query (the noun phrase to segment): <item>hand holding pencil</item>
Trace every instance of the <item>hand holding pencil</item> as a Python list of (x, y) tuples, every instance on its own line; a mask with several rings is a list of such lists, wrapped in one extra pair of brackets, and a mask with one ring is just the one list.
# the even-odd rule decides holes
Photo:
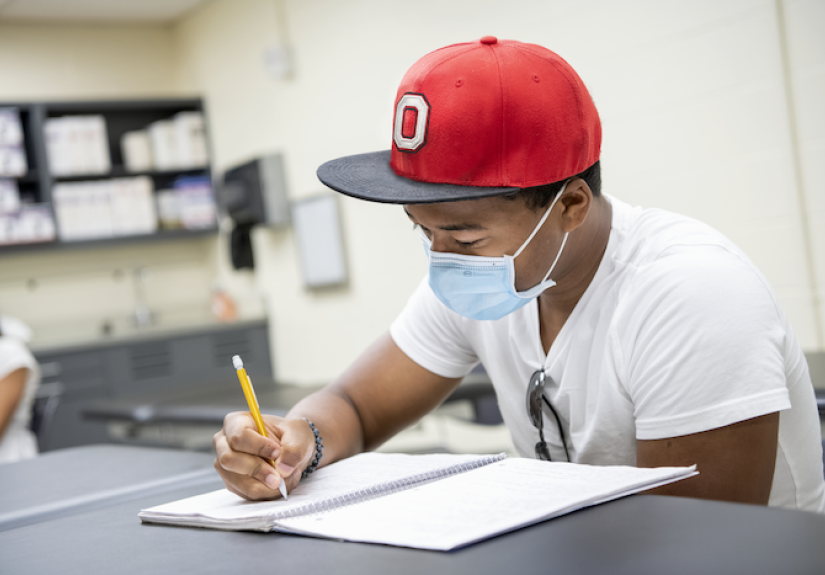
[[(244, 368), (243, 363), (239, 355), (235, 355), (232, 359), (235, 368), (240, 382), (251, 414), (254, 420), (260, 435), (268, 437), (260, 411), (256, 395), (251, 381)], [(279, 490), (283, 498), (288, 500), (288, 494), (284, 478), (282, 476), (280, 480)], [(273, 459), (267, 460), (273, 468), (277, 467)]]
[(320, 454), (318, 442), (309, 424), (302, 418), (296, 416), (284, 418), (273, 415), (261, 415), (254, 389), (240, 358), (235, 355), (233, 362), (250, 411), (239, 411), (227, 414), (222, 427), (213, 437), (213, 445), (216, 455), (214, 466), (229, 491), (251, 501), (271, 500), (280, 496), (287, 497), (286, 491), (295, 489), (302, 479), (302, 475), (314, 465), (313, 458), (319, 459)]

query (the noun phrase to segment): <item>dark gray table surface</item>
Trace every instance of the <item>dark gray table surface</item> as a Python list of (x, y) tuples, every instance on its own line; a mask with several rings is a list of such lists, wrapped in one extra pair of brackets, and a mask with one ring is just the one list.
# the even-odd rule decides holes
[[(172, 487), (73, 514), (0, 532), (0, 569), (3, 573), (60, 574), (233, 573), (271, 572), (304, 574), (396, 574), (425, 575), (439, 573), (478, 575), (499, 574), (525, 575), (535, 573), (642, 575), (768, 574), (825, 574), (825, 516), (804, 512), (659, 496), (634, 496), (587, 509), (447, 553), (307, 538), (273, 533), (233, 532), (142, 524), (136, 515), (140, 509), (222, 487), (216, 477), (198, 486)], [(78, 472), (76, 482), (84, 482), (86, 473)]]
[(79, 510), (87, 510), (132, 497), (165, 490), (175, 486), (196, 485), (215, 480), (217, 476), (212, 464), (215, 457), (211, 454), (122, 446), (96, 445), (61, 450), (45, 453), (35, 459), (0, 465), (0, 531), (71, 514)]

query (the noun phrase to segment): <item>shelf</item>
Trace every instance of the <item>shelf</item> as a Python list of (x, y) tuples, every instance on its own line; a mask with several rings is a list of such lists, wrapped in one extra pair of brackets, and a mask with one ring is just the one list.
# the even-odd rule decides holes
[[(21, 192), (27, 200), (52, 206), (52, 191), (55, 184), (88, 181), (101, 181), (117, 178), (150, 177), (154, 191), (173, 188), (177, 177), (199, 176), (211, 179), (211, 165), (170, 170), (151, 170), (132, 172), (126, 170), (120, 146), (123, 133), (143, 129), (154, 122), (171, 118), (182, 111), (204, 112), (202, 99), (194, 98), (175, 99), (0, 103), (0, 107), (14, 107), (20, 112), (29, 171), (21, 176), (8, 178), (16, 181)], [(48, 157), (44, 132), (45, 122), (50, 118), (73, 115), (101, 115), (105, 120), (111, 170), (103, 174), (83, 174), (55, 176), (48, 172)], [(56, 250), (71, 250), (112, 246), (134, 245), (208, 237), (217, 233), (217, 221), (214, 228), (193, 230), (171, 230), (132, 236), (121, 236), (75, 241), (56, 240), (37, 243), (0, 245), (0, 257), (5, 254), (44, 252)], [(205, 128), (208, 149), (208, 124)]]
[(217, 234), (218, 227), (193, 230), (166, 230), (151, 234), (146, 234), (131, 236), (124, 236), (110, 237), (73, 241), (60, 241), (42, 242), (26, 244), (16, 244), (0, 245), (0, 257), (6, 254), (55, 250), (67, 250), (102, 247), (147, 244), (161, 242), (203, 238)]
[(38, 183), (38, 173), (34, 170), (29, 170), (28, 172), (20, 176), (0, 175), (0, 179), (9, 179), (24, 183)]
[(207, 174), (209, 173), (209, 167), (205, 166), (201, 167), (170, 170), (163, 170), (141, 171), (137, 172), (127, 171), (123, 166), (115, 166), (108, 172), (104, 174), (84, 174), (60, 176), (52, 176), (53, 182), (69, 182), (108, 179), (116, 178), (145, 176), (154, 177), (168, 177)]

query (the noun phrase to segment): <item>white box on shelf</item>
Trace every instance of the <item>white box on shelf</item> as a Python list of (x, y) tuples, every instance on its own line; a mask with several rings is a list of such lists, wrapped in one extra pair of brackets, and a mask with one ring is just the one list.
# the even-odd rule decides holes
[(106, 238), (154, 233), (158, 226), (153, 195), (153, 184), (151, 178), (144, 176), (126, 178), (119, 178), (108, 180), (62, 183), (55, 186), (53, 192), (55, 211), (58, 221), (61, 240), (66, 241)]
[(0, 108), (0, 146), (5, 147), (17, 147), (23, 145), (23, 130), (18, 109), (14, 108)]
[(48, 204), (22, 204), (20, 209), (17, 213), (0, 215), (0, 245), (25, 244), (51, 241), (55, 240), (55, 227), (53, 218)]
[(111, 197), (112, 181), (95, 181), (89, 183), (86, 199), (88, 207), (83, 212), (83, 217), (86, 229), (92, 230), (92, 237), (99, 238), (111, 237), (115, 235), (114, 228), (114, 222), (111, 207)]
[(19, 112), (16, 108), (0, 108), (0, 176), (7, 176), (16, 177), (24, 175), (28, 169), (24, 145), (24, 137)]
[(158, 218), (160, 226), (164, 229), (180, 229), (182, 226), (179, 197), (174, 189), (163, 189), (156, 192), (156, 201)]
[(4, 214), (15, 213), (19, 211), (21, 205), (19, 191), (16, 180), (8, 179), (0, 179), (0, 214)]
[(31, 235), (26, 238), (26, 242), (38, 242), (53, 241), (56, 237), (56, 233), (53, 215), (49, 205), (47, 204), (24, 204), (19, 212), (19, 216), (25, 223), (25, 228), (30, 231)]
[(111, 165), (105, 119), (103, 116), (91, 115), (89, 116), (66, 116), (47, 119), (44, 123), (44, 132), (50, 173), (58, 177), (63, 176), (105, 174), (111, 170)]
[(148, 130), (151, 142), (155, 168), (159, 170), (170, 170), (177, 169), (179, 165), (178, 150), (176, 132), (173, 121), (169, 120), (159, 120), (149, 125)]
[(184, 169), (205, 167), (209, 162), (206, 142), (204, 118), (202, 112), (184, 111), (175, 115), (173, 119), (176, 134), (176, 138), (178, 167)]
[(207, 229), (217, 226), (217, 210), (211, 180), (207, 177), (186, 177), (177, 179), (175, 183), (175, 190), (178, 197), (181, 223), (184, 229)]
[(136, 177), (134, 178), (120, 178), (111, 180), (110, 193), (111, 209), (114, 234), (119, 236), (147, 234), (157, 232), (158, 224), (154, 201), (152, 180), (148, 177)]
[(0, 176), (15, 177), (23, 176), (28, 170), (25, 152), (21, 147), (0, 147)]
[(58, 223), (60, 239), (64, 241), (72, 241), (110, 237), (114, 235), (113, 222), (110, 203), (110, 191), (111, 185), (108, 180), (83, 182), (63, 183), (55, 185), (53, 189), (53, 200)]
[(94, 115), (92, 116), (84, 116), (79, 118), (81, 124), (80, 128), (84, 150), (83, 154), (84, 173), (95, 174), (103, 174), (111, 171), (111, 161), (109, 153), (108, 137), (107, 133), (105, 120), (103, 116)]
[(136, 172), (149, 171), (155, 168), (151, 140), (149, 134), (146, 130), (139, 130), (125, 133), (121, 139), (121, 151), (123, 158), (125, 169), (129, 172)]

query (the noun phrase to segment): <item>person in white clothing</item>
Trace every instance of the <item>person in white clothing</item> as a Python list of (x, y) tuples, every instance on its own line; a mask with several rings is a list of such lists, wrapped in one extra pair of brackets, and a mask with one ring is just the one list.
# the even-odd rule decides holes
[[(318, 168), (321, 181), (339, 192), (367, 200), (400, 204), (419, 229), (430, 271), (392, 327), (334, 383), (296, 405), (285, 418), (266, 418), (271, 439), (260, 437), (249, 414), (231, 414), (215, 437), (216, 467), (230, 490), (249, 499), (276, 498), (281, 477), (292, 487), (314, 468), (378, 445), (438, 405), (480, 361), (494, 384), (501, 412), (521, 456), (599, 465), (676, 466), (697, 464), (700, 475), (657, 489), (657, 493), (825, 511), (825, 486), (817, 409), (804, 355), (767, 282), (746, 255), (722, 235), (700, 222), (658, 210), (634, 208), (601, 192), (600, 154), (601, 124), (589, 93), (575, 71), (559, 56), (541, 46), (487, 38), (434, 51), (415, 63), (401, 82), (396, 99), (392, 150), (336, 159)], [(274, 468), (261, 458), (275, 458)]]
[(39, 366), (27, 347), (25, 341), (27, 328), (20, 322), (8, 317), (0, 317), (0, 463), (8, 463), (35, 457), (38, 452), (36, 437), (29, 428), (32, 406), (40, 378)]

